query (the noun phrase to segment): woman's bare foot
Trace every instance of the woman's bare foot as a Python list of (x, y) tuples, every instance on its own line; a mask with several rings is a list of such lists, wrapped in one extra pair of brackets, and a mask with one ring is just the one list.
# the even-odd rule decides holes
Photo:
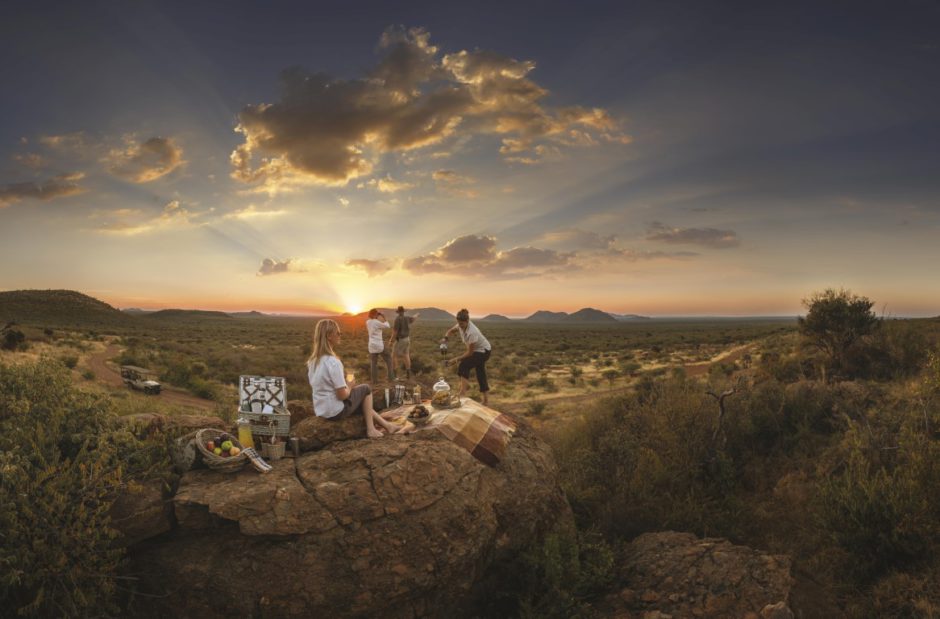
[(384, 436), (382, 432), (377, 429), (372, 428), (374, 429), (368, 430), (367, 428), (367, 437), (370, 438), (380, 438)]
[(403, 426), (398, 425), (390, 422), (386, 422), (388, 423), (383, 425), (388, 434), (395, 434), (399, 433), (403, 430)]

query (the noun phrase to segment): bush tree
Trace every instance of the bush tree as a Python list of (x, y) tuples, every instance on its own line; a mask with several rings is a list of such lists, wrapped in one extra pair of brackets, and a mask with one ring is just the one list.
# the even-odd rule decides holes
[(875, 332), (881, 322), (871, 310), (874, 302), (866, 297), (856, 295), (845, 289), (836, 290), (830, 288), (820, 293), (816, 293), (802, 302), (808, 311), (806, 316), (798, 318), (799, 331), (808, 343), (819, 350), (827, 359), (832, 367), (838, 370), (844, 368), (847, 354), (850, 348), (864, 337)]

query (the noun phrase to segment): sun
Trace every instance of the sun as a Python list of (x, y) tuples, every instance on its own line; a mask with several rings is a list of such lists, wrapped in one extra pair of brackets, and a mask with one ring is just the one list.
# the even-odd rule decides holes
[(349, 303), (346, 307), (347, 312), (354, 315), (359, 313), (363, 311), (362, 305), (358, 303)]

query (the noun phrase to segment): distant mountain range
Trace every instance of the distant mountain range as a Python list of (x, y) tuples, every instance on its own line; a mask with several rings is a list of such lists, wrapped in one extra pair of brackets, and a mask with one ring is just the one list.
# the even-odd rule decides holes
[(234, 317), (227, 313), (219, 311), (203, 310), (171, 309), (165, 309), (148, 313), (141, 315), (146, 319), (176, 319), (185, 318), (208, 319), (219, 319), (230, 320)]
[(531, 322), (560, 322), (567, 318), (568, 314), (564, 312), (553, 312), (545, 310), (539, 310), (523, 320)]
[[(135, 308), (119, 310), (104, 302), (79, 292), (68, 290), (17, 290), (0, 292), (0, 320), (54, 327), (80, 326), (85, 327), (111, 326), (118, 327), (138, 325), (153, 321), (191, 320), (206, 321), (261, 318), (275, 318), (279, 316), (255, 311), (231, 312), (191, 309), (169, 309), (152, 311)], [(501, 314), (490, 314), (473, 320), (492, 322), (565, 323), (607, 323), (652, 320), (648, 317), (631, 314), (613, 314), (592, 308), (583, 308), (573, 313), (540, 310), (521, 320), (513, 320)], [(406, 315), (420, 314), (420, 320), (437, 321), (456, 321), (454, 314), (435, 307), (421, 307), (407, 310)], [(383, 313), (391, 322), (396, 315), (393, 308), (384, 308)], [(343, 315), (349, 318), (365, 320), (367, 313), (363, 312), (355, 316)]]
[(611, 313), (610, 315), (619, 321), (642, 321), (651, 320), (650, 317), (633, 314), (615, 314)]
[(545, 310), (539, 310), (523, 320), (530, 322), (587, 323), (610, 323), (620, 321), (649, 320), (650, 318), (636, 315), (621, 315), (613, 314), (592, 308), (583, 308), (571, 314), (563, 312), (553, 312)]

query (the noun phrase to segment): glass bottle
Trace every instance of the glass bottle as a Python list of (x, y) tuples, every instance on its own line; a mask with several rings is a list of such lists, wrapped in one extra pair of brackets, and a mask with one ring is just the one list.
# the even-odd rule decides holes
[(238, 439), (243, 449), (252, 448), (254, 447), (252, 432), (250, 423), (245, 417), (240, 417), (237, 421), (238, 429)]

